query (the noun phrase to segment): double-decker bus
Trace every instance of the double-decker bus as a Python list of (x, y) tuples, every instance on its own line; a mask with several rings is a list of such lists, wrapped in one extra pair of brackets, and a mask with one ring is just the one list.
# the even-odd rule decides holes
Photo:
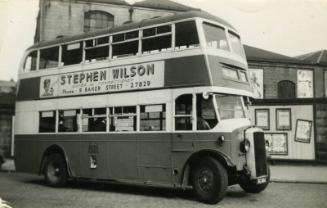
[(247, 64), (240, 38), (236, 30), (225, 21), (202, 11), (192, 11), (165, 17), (155, 18), (95, 32), (38, 43), (28, 49), (21, 65), (16, 105), (15, 144), (15, 162), (17, 171), (43, 174), (47, 183), (52, 186), (63, 186), (68, 179), (84, 179), (103, 180), (155, 186), (163, 186), (175, 188), (193, 188), (199, 200), (208, 203), (217, 203), (222, 199), (228, 186), (239, 183), (246, 192), (257, 193), (265, 189), (269, 182), (269, 169), (267, 162), (265, 141), (262, 130), (252, 127), (246, 111), (252, 92), (247, 73)]

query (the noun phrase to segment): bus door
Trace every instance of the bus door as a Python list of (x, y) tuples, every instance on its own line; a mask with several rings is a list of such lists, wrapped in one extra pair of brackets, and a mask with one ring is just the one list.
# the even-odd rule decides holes
[(80, 137), (81, 144), (80, 145), (80, 164), (82, 177), (99, 178), (108, 178), (107, 167), (107, 152), (108, 134), (106, 133), (107, 125), (107, 121), (106, 108), (90, 108), (86, 109), (83, 109), (81, 114), (82, 130), (86, 134), (81, 134)]
[(171, 184), (172, 171), (171, 170), (171, 138), (170, 133), (166, 132), (166, 104), (157, 104), (155, 105), (140, 105), (140, 129), (141, 133), (138, 135), (137, 148), (137, 155), (138, 157), (137, 164), (140, 175), (140, 177), (144, 182), (149, 184), (154, 183)]
[(172, 134), (172, 162), (174, 178), (173, 177), (174, 182), (177, 182), (182, 171), (182, 167), (189, 156), (194, 150), (194, 133), (192, 132), (195, 127), (194, 120), (194, 113), (195, 107), (194, 109), (193, 103), (195, 103), (194, 96), (191, 94), (187, 94), (179, 96), (175, 100), (175, 104), (174, 127), (174, 131)]
[(131, 180), (136, 181), (139, 179), (139, 175), (137, 167), (137, 135), (135, 132), (137, 128), (137, 113), (136, 106), (123, 106), (119, 107), (109, 107), (109, 131), (107, 147), (108, 152), (107, 155), (108, 172), (110, 180), (111, 179)]

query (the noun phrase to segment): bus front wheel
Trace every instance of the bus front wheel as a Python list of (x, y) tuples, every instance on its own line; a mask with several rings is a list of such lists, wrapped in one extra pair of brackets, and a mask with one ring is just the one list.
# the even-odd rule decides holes
[(226, 169), (221, 165), (218, 161), (211, 157), (205, 157), (196, 163), (193, 169), (192, 176), (192, 183), (194, 191), (199, 201), (210, 204), (215, 204), (222, 200), (225, 194), (227, 188), (228, 182), (228, 177)]
[(55, 187), (61, 187), (65, 185), (67, 180), (67, 168), (66, 163), (62, 155), (60, 154), (55, 153), (50, 155), (46, 158), (44, 172), (45, 180), (48, 185)]

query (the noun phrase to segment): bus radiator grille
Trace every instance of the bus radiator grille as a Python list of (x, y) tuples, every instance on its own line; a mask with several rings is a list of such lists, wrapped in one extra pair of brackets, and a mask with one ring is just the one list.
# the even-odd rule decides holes
[(263, 175), (267, 175), (267, 160), (266, 155), (265, 142), (264, 133), (262, 132), (255, 132), (254, 135), (254, 152), (255, 156), (256, 172), (256, 176), (258, 177)]

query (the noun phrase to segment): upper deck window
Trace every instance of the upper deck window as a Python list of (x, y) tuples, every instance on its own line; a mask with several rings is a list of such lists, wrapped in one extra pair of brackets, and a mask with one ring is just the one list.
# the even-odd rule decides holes
[(78, 64), (82, 62), (82, 42), (71, 43), (73, 44), (63, 45), (62, 48), (62, 64), (66, 66), (67, 65), (69, 65)]
[(40, 54), (39, 69), (45, 69), (49, 68), (58, 67), (59, 59), (59, 46), (55, 47), (54, 47), (43, 49), (40, 50)]
[(25, 61), (24, 66), (24, 71), (35, 71), (37, 66), (37, 51), (34, 51), (30, 52)]
[(171, 33), (171, 25), (164, 25), (166, 26), (162, 26), (145, 29), (143, 30), (142, 47), (142, 52), (160, 51), (171, 48), (171, 40), (172, 42)]
[(233, 52), (243, 57), (245, 57), (245, 53), (239, 36), (229, 31), (228, 33), (229, 37), (229, 39), (231, 46)]
[(86, 40), (85, 43), (85, 60), (89, 61), (98, 60), (102, 60), (108, 57), (109, 55), (109, 37), (107, 36), (105, 37), (98, 38), (96, 39)]
[(228, 43), (225, 31), (225, 29), (221, 27), (211, 24), (205, 22), (204, 24), (203, 22), (203, 27), (205, 35), (207, 46), (207, 47), (220, 49), (229, 51)]
[(136, 55), (138, 52), (139, 39), (138, 41), (139, 34), (138, 31), (134, 31), (130, 32), (113, 35), (112, 54), (112, 55), (114, 58), (118, 56), (125, 56)]
[(195, 21), (187, 21), (185, 22), (180, 22), (175, 24), (175, 35), (176, 33), (175, 42), (175, 46), (178, 47), (182, 48), (185, 47), (187, 48), (191, 46), (198, 46), (199, 44), (199, 40), (197, 31)]

